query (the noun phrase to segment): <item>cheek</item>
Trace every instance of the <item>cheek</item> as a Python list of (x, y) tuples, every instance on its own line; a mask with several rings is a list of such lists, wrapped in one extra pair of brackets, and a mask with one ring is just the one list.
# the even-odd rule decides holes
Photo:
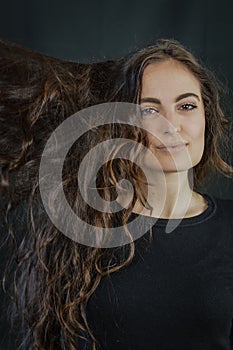
[(187, 134), (190, 138), (191, 143), (189, 148), (190, 154), (191, 157), (193, 162), (193, 166), (194, 166), (199, 163), (202, 157), (204, 151), (205, 143), (205, 119), (203, 118), (197, 122), (193, 123), (188, 126), (186, 130)]
[(203, 121), (198, 122), (200, 123), (196, 123), (194, 124), (189, 126), (188, 129), (188, 134), (193, 141), (197, 140), (198, 139), (204, 139), (205, 131), (205, 122)]

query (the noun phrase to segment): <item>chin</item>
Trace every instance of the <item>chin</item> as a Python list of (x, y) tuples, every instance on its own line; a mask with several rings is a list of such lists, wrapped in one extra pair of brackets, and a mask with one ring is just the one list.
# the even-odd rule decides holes
[(190, 152), (188, 157), (183, 154), (183, 152), (179, 154), (178, 154), (162, 156), (161, 155), (157, 153), (154, 158), (147, 157), (147, 155), (143, 158), (141, 166), (142, 166), (142, 171), (144, 166), (146, 168), (150, 171), (167, 172), (173, 173), (171, 172), (180, 172), (187, 171), (197, 165), (200, 161), (202, 157), (203, 153), (204, 152), (196, 152), (196, 154), (191, 154)]
[(171, 172), (186, 171), (193, 167), (193, 163), (190, 163), (190, 160), (181, 159), (179, 160), (169, 159), (171, 160), (164, 161), (164, 160), (160, 162), (160, 166), (163, 171)]

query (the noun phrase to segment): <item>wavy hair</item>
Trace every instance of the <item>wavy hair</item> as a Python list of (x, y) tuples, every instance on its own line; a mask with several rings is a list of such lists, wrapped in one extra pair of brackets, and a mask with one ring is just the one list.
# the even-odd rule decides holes
[[(201, 162), (195, 167), (194, 180), (196, 186), (204, 179), (209, 170), (216, 169), (231, 177), (233, 170), (221, 157), (219, 151), (219, 143), (226, 136), (225, 129), (227, 121), (219, 105), (218, 84), (181, 44), (172, 40), (160, 40), (153, 45), (115, 61), (110, 61), (85, 64), (63, 61), (25, 49), (13, 44), (1, 41), (0, 74), (1, 102), (0, 115), (1, 131), (0, 146), (1, 195), (5, 199), (3, 210), (7, 231), (2, 246), (10, 252), (3, 279), (3, 287), (13, 298), (15, 308), (13, 314), (20, 324), (19, 348), (38, 350), (80, 350), (82, 342), (89, 342), (93, 350), (97, 349), (98, 342), (89, 326), (85, 310), (88, 301), (105, 275), (115, 272), (132, 262), (135, 251), (135, 242), (116, 248), (100, 248), (85, 246), (66, 237), (52, 223), (44, 210), (39, 189), (39, 169), (42, 152), (51, 133), (69, 116), (84, 108), (106, 102), (123, 101), (137, 103), (140, 95), (143, 70), (149, 62), (170, 59), (177, 60), (185, 65), (197, 78), (200, 83), (205, 110), (206, 120), (205, 150)], [(118, 216), (95, 210), (85, 203), (79, 190), (76, 176), (80, 163), (87, 152), (103, 140), (119, 137), (133, 140), (147, 147), (148, 143), (145, 133), (140, 128), (112, 124), (108, 127), (104, 126), (91, 130), (77, 141), (67, 155), (64, 165), (62, 177), (62, 186), (71, 207), (83, 220), (98, 227), (111, 227), (118, 224), (124, 227), (138, 198), (146, 206), (145, 194), (141, 192), (142, 171), (130, 161), (123, 159), (107, 160), (98, 173), (96, 182), (101, 196), (107, 200), (116, 198), (116, 187), (121, 179), (129, 179), (134, 189), (133, 199), (127, 209), (123, 209)], [(52, 205), (54, 205), (57, 194), (56, 190), (51, 190)], [(135, 152), (140, 152), (140, 146)]]
[(230, 147), (232, 134), (232, 130), (229, 119), (224, 114), (220, 106), (220, 95), (224, 93), (224, 87), (214, 74), (206, 68), (194, 57), (192, 53), (185, 48), (177, 40), (159, 39), (155, 45), (149, 46), (134, 53), (129, 55), (126, 59), (122, 68), (123, 76), (121, 83), (120, 99), (126, 101), (138, 103), (140, 98), (141, 90), (142, 77), (145, 67), (151, 63), (159, 62), (167, 60), (173, 60), (177, 61), (186, 67), (196, 78), (200, 84), (201, 91), (204, 107), (206, 123), (205, 136), (205, 143), (204, 152), (201, 161), (193, 168), (194, 172), (194, 187), (196, 190), (210, 172), (214, 175), (217, 171), (226, 176), (232, 176), (232, 168), (229, 164), (231, 151)]

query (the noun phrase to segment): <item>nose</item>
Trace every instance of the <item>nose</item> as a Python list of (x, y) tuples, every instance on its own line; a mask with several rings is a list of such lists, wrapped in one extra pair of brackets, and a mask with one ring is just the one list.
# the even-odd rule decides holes
[(179, 132), (181, 129), (181, 123), (180, 118), (175, 111), (171, 111), (165, 113), (165, 112), (160, 115), (160, 126), (159, 128), (161, 133), (166, 134), (171, 134)]

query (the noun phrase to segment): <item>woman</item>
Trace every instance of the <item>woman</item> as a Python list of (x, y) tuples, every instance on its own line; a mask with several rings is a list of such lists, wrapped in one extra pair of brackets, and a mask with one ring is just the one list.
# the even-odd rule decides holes
[[(15, 242), (16, 266), (12, 266), (15, 272), (14, 295), (23, 328), (23, 342), (25, 349), (212, 349), (232, 349), (233, 292), (232, 217), (233, 201), (219, 199), (200, 191), (198, 187), (206, 177), (208, 172), (216, 170), (231, 177), (232, 169), (222, 158), (219, 152), (220, 141), (224, 138), (227, 121), (220, 107), (217, 83), (177, 41), (159, 40), (155, 45), (144, 49), (118, 61), (79, 67), (71, 64), (35, 57), (38, 66), (46, 68), (42, 85), (30, 84), (30, 97), (20, 110), (23, 115), (25, 126), (18, 153), (13, 149), (3, 157), (2, 183), (8, 189), (9, 203), (15, 203), (18, 192), (23, 198), (22, 212), (29, 205), (29, 216), (26, 222), (30, 224), (20, 238), (16, 229), (17, 213), (16, 205), (8, 205), (7, 218), (13, 222), (9, 228), (8, 241)], [(92, 130), (81, 138), (68, 154), (63, 173), (63, 187), (72, 209), (82, 218), (98, 227), (111, 227), (114, 223), (122, 227), (139, 216), (150, 229), (142, 237), (127, 244), (112, 248), (97, 248), (83, 245), (66, 238), (49, 220), (43, 208), (38, 188), (38, 170), (43, 147), (51, 132), (72, 113), (88, 106), (109, 101), (139, 103), (142, 128), (117, 124)], [(135, 150), (140, 168), (129, 160), (117, 158), (104, 164), (98, 174), (96, 183), (101, 195), (107, 200), (116, 198), (116, 191), (119, 180), (129, 179), (134, 189), (133, 198), (129, 202), (130, 190), (121, 190), (117, 199), (121, 209), (117, 215), (97, 211), (84, 203), (78, 188), (75, 174), (83, 158), (83, 150), (89, 150), (101, 141), (116, 137), (129, 138), (139, 145)], [(12, 103), (13, 84), (8, 84), (10, 93), (4, 100), (5, 108), (20, 112)], [(141, 145), (146, 146), (151, 153), (142, 151)], [(30, 182), (25, 180), (30, 172)], [(150, 224), (155, 217), (156, 223)]]

